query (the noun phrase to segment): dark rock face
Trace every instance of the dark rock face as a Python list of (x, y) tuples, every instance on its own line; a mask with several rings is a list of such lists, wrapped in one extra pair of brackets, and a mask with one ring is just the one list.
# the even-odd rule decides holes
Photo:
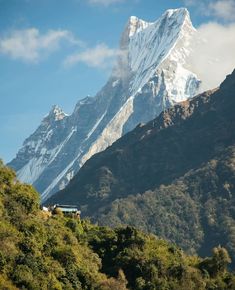
[(71, 181), (67, 187), (48, 200), (48, 203), (76, 203), (80, 205), (84, 216), (88, 216), (103, 224), (116, 225), (121, 223), (134, 225), (142, 229), (151, 231), (175, 242), (190, 251), (200, 250), (202, 254), (207, 254), (207, 249), (218, 244), (227, 245), (234, 255), (235, 251), (234, 237), (235, 231), (235, 193), (234, 189), (235, 181), (235, 116), (234, 112), (235, 104), (235, 70), (221, 85), (219, 89), (209, 91), (176, 105), (160, 114), (157, 118), (144, 125), (139, 124), (135, 129), (121, 138), (103, 152), (97, 154), (87, 161), (76, 176)]

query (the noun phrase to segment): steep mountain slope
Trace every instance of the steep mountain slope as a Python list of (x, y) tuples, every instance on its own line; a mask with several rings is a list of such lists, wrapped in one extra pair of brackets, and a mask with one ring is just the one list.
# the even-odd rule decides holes
[(92, 155), (105, 149), (125, 133), (131, 130), (140, 122), (146, 122), (157, 116), (163, 110), (179, 101), (185, 100), (195, 95), (200, 82), (194, 74), (185, 68), (185, 59), (189, 53), (188, 48), (191, 40), (195, 33), (187, 10), (182, 8), (165, 12), (160, 19), (153, 23), (148, 23), (135, 17), (130, 18), (121, 38), (119, 56), (110, 78), (105, 86), (94, 98), (88, 97), (78, 102), (72, 114), (68, 117), (59, 107), (53, 107), (48, 116), (44, 118), (38, 129), (26, 140), (15, 158), (9, 165), (16, 170), (20, 180), (34, 185), (38, 191), (42, 193), (42, 200), (46, 199), (57, 190), (63, 188), (79, 169)]
[(235, 259), (235, 194), (234, 190), (235, 180), (235, 116), (234, 112), (235, 104), (235, 70), (221, 85), (219, 89), (201, 94), (188, 101), (178, 104), (162, 113), (157, 118), (145, 125), (140, 125), (117, 141), (103, 152), (97, 154), (87, 161), (76, 176), (71, 181), (67, 187), (53, 196), (48, 202), (52, 204), (57, 202), (76, 203), (81, 206), (83, 214), (103, 224), (116, 225), (122, 223), (131, 224), (143, 229), (151, 231), (175, 242), (184, 248), (192, 252), (198, 250), (203, 254), (207, 253), (207, 248), (219, 244), (226, 244), (230, 249)]

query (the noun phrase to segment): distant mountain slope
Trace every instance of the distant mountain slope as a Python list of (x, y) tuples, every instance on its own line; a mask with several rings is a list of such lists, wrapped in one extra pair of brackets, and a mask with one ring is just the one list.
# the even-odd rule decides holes
[(78, 102), (72, 114), (68, 116), (58, 107), (53, 107), (49, 115), (44, 118), (40, 126), (30, 137), (26, 139), (16, 158), (8, 164), (17, 171), (17, 176), (21, 181), (33, 184), (42, 195), (42, 200), (46, 200), (56, 191), (63, 188), (79, 169), (92, 155), (105, 149), (125, 133), (133, 129), (139, 122), (147, 122), (158, 115), (165, 109), (179, 101), (185, 100), (195, 95), (200, 82), (194, 74), (185, 68), (185, 60), (189, 52), (188, 48), (195, 31), (192, 25), (188, 11), (184, 8), (173, 10), (167, 10), (160, 19), (153, 23), (149, 23), (132, 16), (129, 20), (121, 38), (119, 56), (110, 78), (105, 86), (94, 98), (88, 97)]
[(157, 118), (145, 125), (139, 125), (132, 131), (121, 138), (103, 152), (97, 154), (87, 161), (78, 173), (64, 190), (59, 192), (49, 199), (47, 203), (68, 202), (80, 204), (84, 216), (88, 216), (103, 224), (115, 225), (120, 223), (131, 224), (143, 229), (151, 231), (178, 243), (184, 248), (192, 252), (199, 249), (201, 253), (207, 253), (207, 248), (219, 243), (228, 245), (235, 259), (235, 193), (234, 189), (235, 181), (235, 71), (221, 84), (220, 89), (203, 93), (190, 100), (178, 104), (162, 113)]

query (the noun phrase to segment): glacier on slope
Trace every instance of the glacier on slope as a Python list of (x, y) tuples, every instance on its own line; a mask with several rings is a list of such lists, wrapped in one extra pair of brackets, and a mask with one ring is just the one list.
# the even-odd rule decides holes
[(124, 134), (134, 128), (137, 124), (148, 121), (156, 117), (163, 110), (176, 103), (194, 96), (197, 92), (200, 82), (194, 73), (186, 69), (185, 64), (186, 58), (189, 53), (189, 46), (196, 32), (191, 22), (189, 14), (185, 8), (168, 10), (155, 22), (149, 23), (132, 16), (129, 20), (120, 41), (120, 54), (107, 83), (95, 97), (88, 97), (78, 102), (72, 114), (67, 116), (59, 107), (53, 107), (48, 116), (44, 118), (37, 130), (24, 142), (15, 159), (8, 164), (15, 169), (20, 180), (34, 185), (41, 195), (43, 201), (60, 189), (64, 188), (78, 170), (92, 155), (105, 149)]

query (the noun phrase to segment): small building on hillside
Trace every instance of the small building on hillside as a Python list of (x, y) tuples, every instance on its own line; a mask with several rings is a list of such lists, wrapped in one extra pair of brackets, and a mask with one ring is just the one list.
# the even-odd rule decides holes
[(52, 212), (56, 212), (56, 210), (60, 210), (64, 215), (70, 215), (75, 216), (79, 218), (80, 218), (81, 211), (78, 209), (77, 205), (67, 205), (55, 204), (53, 207), (53, 208)]

